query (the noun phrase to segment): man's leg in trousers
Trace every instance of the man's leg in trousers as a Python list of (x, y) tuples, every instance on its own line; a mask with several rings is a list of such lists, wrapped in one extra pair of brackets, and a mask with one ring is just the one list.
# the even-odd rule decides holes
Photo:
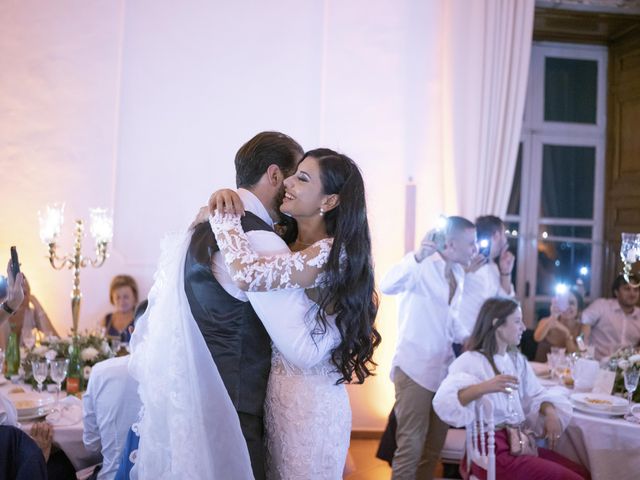
[(429, 418), (429, 427), (424, 450), (418, 468), (417, 479), (432, 479), (443, 447), (446, 440), (446, 436), (449, 426), (439, 418), (432, 406), (432, 402), (435, 392), (429, 392), (431, 395), (431, 399), (429, 402), (430, 413)]
[(238, 412), (243, 435), (247, 443), (253, 473), (256, 480), (265, 480), (265, 463), (264, 440), (264, 432), (263, 417), (259, 417), (254, 415)]
[(392, 463), (392, 480), (415, 480), (418, 467), (423, 453), (429, 427), (429, 421), (430, 405), (433, 394), (410, 379), (401, 369), (396, 367), (394, 375), (396, 398), (394, 409), (397, 420), (396, 440), (397, 446)]

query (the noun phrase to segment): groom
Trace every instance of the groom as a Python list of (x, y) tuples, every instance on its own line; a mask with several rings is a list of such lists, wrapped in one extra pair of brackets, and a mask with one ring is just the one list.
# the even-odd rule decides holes
[[(185, 263), (185, 290), (191, 311), (209, 349), (231, 399), (238, 413), (240, 423), (248, 448), (254, 475), (257, 480), (265, 478), (263, 435), (263, 409), (271, 358), (270, 338), (244, 293), (235, 286), (227, 270), (208, 222), (195, 224)], [(279, 208), (284, 192), (283, 180), (294, 172), (303, 152), (301, 146), (287, 135), (277, 132), (261, 132), (239, 148), (235, 158), (236, 182), (246, 213), (242, 220), (242, 225), (252, 244), (259, 254), (280, 253), (283, 241), (273, 232), (274, 222), (280, 219)]]

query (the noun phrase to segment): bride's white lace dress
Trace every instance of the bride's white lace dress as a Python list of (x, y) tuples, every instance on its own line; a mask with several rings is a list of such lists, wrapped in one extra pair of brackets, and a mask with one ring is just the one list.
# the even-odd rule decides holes
[(321, 479), (334, 480), (341, 479), (348, 448), (351, 428), (351, 413), (348, 396), (344, 385), (336, 385), (335, 367), (327, 362), (308, 369), (300, 369), (286, 360), (278, 350), (274, 348), (265, 406), (266, 447), (267, 453), (267, 477), (271, 480), (286, 480)]
[[(321, 240), (305, 251), (260, 258), (254, 253), (237, 217), (225, 215), (212, 218), (211, 223), (218, 244), (234, 280), (245, 286), (254, 309), (265, 325), (273, 341), (272, 362), (265, 403), (267, 474), (268, 480), (341, 480), (349, 444), (351, 427), (351, 411), (345, 385), (336, 383), (340, 377), (330, 359), (331, 352), (339, 343), (340, 337), (331, 316), (327, 316), (328, 324), (326, 333), (312, 337), (311, 333), (315, 328), (317, 305), (305, 297), (307, 306), (278, 304), (278, 289), (315, 287), (322, 284), (322, 270), (331, 249), (332, 239)], [(300, 311), (306, 312), (303, 317), (290, 318), (293, 311), (298, 315)], [(274, 303), (280, 307), (274, 315)]]

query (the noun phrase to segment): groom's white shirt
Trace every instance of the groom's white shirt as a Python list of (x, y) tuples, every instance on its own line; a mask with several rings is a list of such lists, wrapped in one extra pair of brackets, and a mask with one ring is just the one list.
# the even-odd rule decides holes
[[(220, 252), (215, 252), (212, 261), (212, 270), (216, 279), (227, 293), (242, 301), (250, 301), (255, 311), (263, 323), (273, 343), (288, 361), (300, 368), (309, 368), (328, 358), (332, 349), (339, 343), (339, 335), (332, 322), (333, 318), (327, 316), (332, 326), (323, 337), (312, 337), (311, 332), (315, 326), (315, 316), (318, 306), (308, 297), (303, 289), (276, 290), (268, 292), (244, 292), (237, 288), (230, 276)], [(268, 256), (291, 252), (285, 242), (274, 231), (255, 230), (246, 233), (252, 248), (260, 255)], [(244, 189), (238, 189), (237, 192), (243, 203), (245, 210), (255, 214), (269, 225), (273, 227), (273, 221), (264, 206), (254, 194)]]

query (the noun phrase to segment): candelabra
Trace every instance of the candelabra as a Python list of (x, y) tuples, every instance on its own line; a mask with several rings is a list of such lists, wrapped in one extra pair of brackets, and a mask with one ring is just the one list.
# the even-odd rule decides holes
[(623, 264), (623, 271), (622, 273), (627, 283), (635, 287), (640, 287), (640, 281), (634, 282), (631, 279), (631, 273), (632, 265), (640, 259), (640, 234), (626, 233), (622, 233), (622, 241), (620, 253)]
[(113, 236), (113, 219), (106, 209), (98, 208), (90, 209), (90, 232), (95, 241), (96, 247), (96, 259), (85, 258), (82, 254), (82, 238), (84, 234), (84, 225), (82, 220), (75, 220), (74, 241), (73, 253), (60, 257), (56, 254), (57, 242), (64, 219), (64, 204), (47, 205), (45, 213), (38, 212), (40, 227), (40, 235), (42, 242), (48, 246), (48, 257), (51, 265), (55, 270), (60, 270), (66, 267), (73, 271), (74, 278), (71, 296), (71, 303), (73, 327), (73, 336), (77, 335), (82, 294), (80, 288), (80, 269), (90, 265), (97, 268), (103, 265), (108, 256), (107, 247)]

